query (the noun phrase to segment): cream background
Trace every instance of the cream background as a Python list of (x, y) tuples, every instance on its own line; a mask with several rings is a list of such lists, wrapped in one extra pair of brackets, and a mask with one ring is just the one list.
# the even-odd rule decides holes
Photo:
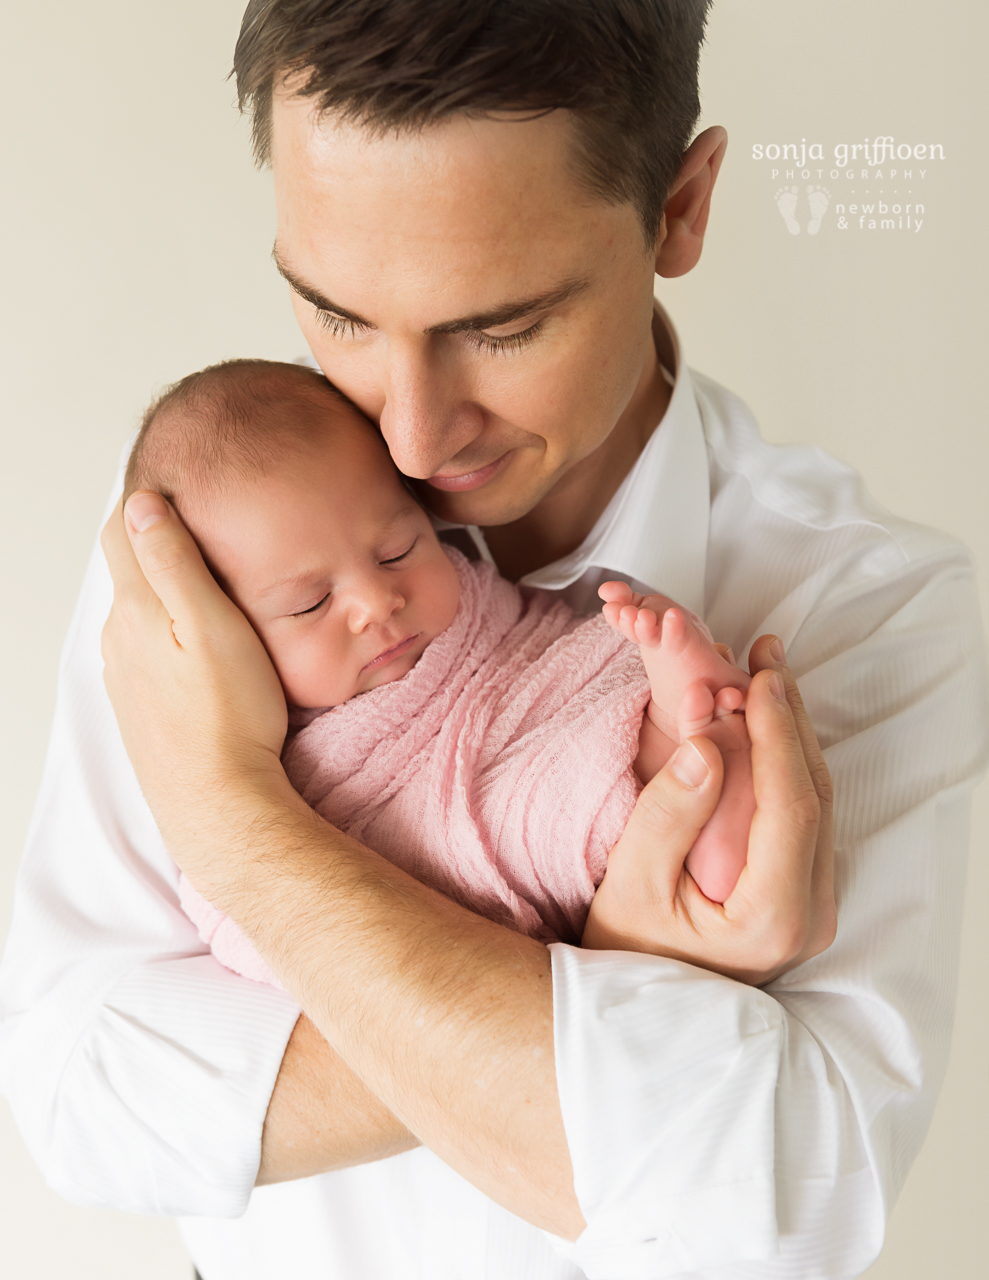
[[(254, 172), (226, 73), (244, 0), (176, 0), (161, 6), (120, 0), (5, 6), (3, 104), (2, 454), (4, 462), (2, 627), (3, 713), (0, 815), (0, 937), (7, 930), (14, 873), (39, 778), (52, 707), (58, 653), (122, 442), (154, 389), (207, 362), (241, 354), (293, 359), (302, 349), (284, 289), (267, 259), (273, 224), (268, 178)], [(877, 499), (898, 512), (953, 532), (974, 548), (983, 575), (989, 554), (985, 481), (988, 459), (979, 369), (986, 337), (985, 175), (977, 123), (985, 112), (982, 59), (989, 19), (977, 0), (794, 3), (788, 0), (719, 0), (702, 68), (706, 123), (724, 123), (732, 136), (704, 259), (696, 272), (659, 290), (679, 325), (689, 361), (745, 396), (772, 440), (814, 442), (858, 467)], [(929, 1139), (892, 1218), (887, 1247), (870, 1280), (973, 1279), (987, 1274), (981, 1217), (989, 1197), (989, 1012), (985, 842), (989, 818), (985, 791), (977, 798), (958, 1021), (950, 1073)], [(844, 234), (827, 224), (816, 238), (789, 236), (773, 204), (769, 165), (749, 160), (752, 142), (849, 141), (881, 134), (943, 144), (947, 159), (926, 182), (926, 225), (917, 236)], [(172, 1223), (71, 1207), (46, 1190), (0, 1102), (0, 1271), (21, 1280), (186, 1278), (190, 1270)]]

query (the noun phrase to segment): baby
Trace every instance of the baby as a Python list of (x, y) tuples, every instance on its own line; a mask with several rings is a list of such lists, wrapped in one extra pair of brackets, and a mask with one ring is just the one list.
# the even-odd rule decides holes
[[(290, 734), (282, 757), (290, 780), (317, 812), (425, 882), (476, 910), (545, 940), (579, 941), (590, 902), (639, 791), (687, 736), (704, 732), (716, 742), (726, 763), (719, 805), (688, 856), (688, 869), (709, 899), (724, 901), (742, 869), (754, 806), (748, 740), (742, 709), (749, 677), (717, 653), (701, 621), (663, 596), (640, 597), (619, 581), (603, 585), (604, 614), (581, 620), (560, 600), (508, 584), (489, 563), (473, 562), (439, 542), (427, 515), (405, 486), (375, 428), (319, 374), (297, 366), (260, 361), (232, 361), (182, 379), (146, 413), (127, 468), (125, 494), (147, 487), (167, 495), (194, 536), (215, 578), (250, 620), (270, 655), (290, 706)], [(181, 903), (222, 963), (257, 980), (276, 981), (235, 925), (181, 881)]]

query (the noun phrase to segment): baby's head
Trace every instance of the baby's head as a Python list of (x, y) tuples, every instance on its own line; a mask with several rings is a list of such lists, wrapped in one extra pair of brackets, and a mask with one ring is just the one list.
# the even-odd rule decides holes
[(376, 429), (322, 375), (292, 364), (241, 360), (215, 366), (181, 380), (162, 395), (147, 411), (127, 468), (124, 495), (150, 488), (168, 497), (192, 533), (217, 581), (248, 617), (269, 652), (291, 705), (327, 708), (408, 673), (430, 641), (451, 624), (460, 599), (457, 573), (438, 541), (427, 516), (403, 484)]

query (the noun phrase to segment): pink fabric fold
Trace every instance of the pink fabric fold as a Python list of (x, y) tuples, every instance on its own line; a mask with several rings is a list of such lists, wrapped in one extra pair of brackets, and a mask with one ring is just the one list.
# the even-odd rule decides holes
[[(642, 713), (651, 693), (637, 649), (614, 632), (600, 615), (580, 620), (564, 603), (540, 592), (523, 592), (500, 577), (491, 565), (474, 563), (448, 547), (460, 579), (461, 602), (453, 624), (429, 645), (408, 675), (324, 712), (294, 712), (295, 727), (282, 756), (288, 777), (306, 801), (325, 818), (422, 882), (481, 914), (543, 940), (579, 941), (588, 907), (640, 788), (633, 771)], [(206, 902), (182, 877), (179, 902), (222, 964), (255, 980), (279, 985), (264, 962), (234, 922)]]

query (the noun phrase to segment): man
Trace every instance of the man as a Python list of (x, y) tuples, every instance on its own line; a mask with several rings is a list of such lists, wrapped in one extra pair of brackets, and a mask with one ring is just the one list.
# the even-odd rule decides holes
[[(663, 316), (652, 317), (653, 276), (688, 271), (698, 259), (725, 137), (716, 129), (691, 139), (702, 3), (286, 3), (251, 5), (236, 56), (241, 95), (253, 102), (257, 144), (274, 169), (279, 218), (276, 255), (312, 350), (328, 375), (379, 424), (394, 458), (441, 520), (465, 527), (505, 574), (591, 605), (597, 582), (617, 574), (691, 604), (758, 671), (748, 707), (759, 808), (744, 882), (723, 911), (698, 899), (681, 862), (717, 797), (720, 761), (707, 747), (697, 774), (664, 770), (646, 792), (602, 885), (600, 948), (648, 931), (657, 956), (540, 946), (456, 908), (311, 817), (278, 766), (285, 704), (258, 640), (208, 576), (174, 515), (153, 495), (138, 495), (105, 534), (117, 595), (106, 638), (107, 680), (125, 742), (170, 854), (248, 933), (292, 994), (257, 988), (219, 970), (174, 906), (175, 871), (136, 787), (99, 683), (95, 640), (109, 601), (105, 571), (94, 567), (69, 647), (61, 719), (5, 970), (5, 1090), (51, 1183), (75, 1200), (191, 1215), (183, 1230), (206, 1280), (274, 1275), (477, 1276), (855, 1275), (876, 1256), (886, 1207), (921, 1140), (943, 1065), (966, 794), (983, 761), (980, 644), (966, 556), (946, 540), (876, 514), (836, 463), (762, 445), (738, 401), (685, 369)], [(793, 683), (769, 630), (786, 641), (838, 784), (840, 932), (832, 949), (826, 779)], [(623, 868), (653, 862), (655, 901), (627, 901)]]

